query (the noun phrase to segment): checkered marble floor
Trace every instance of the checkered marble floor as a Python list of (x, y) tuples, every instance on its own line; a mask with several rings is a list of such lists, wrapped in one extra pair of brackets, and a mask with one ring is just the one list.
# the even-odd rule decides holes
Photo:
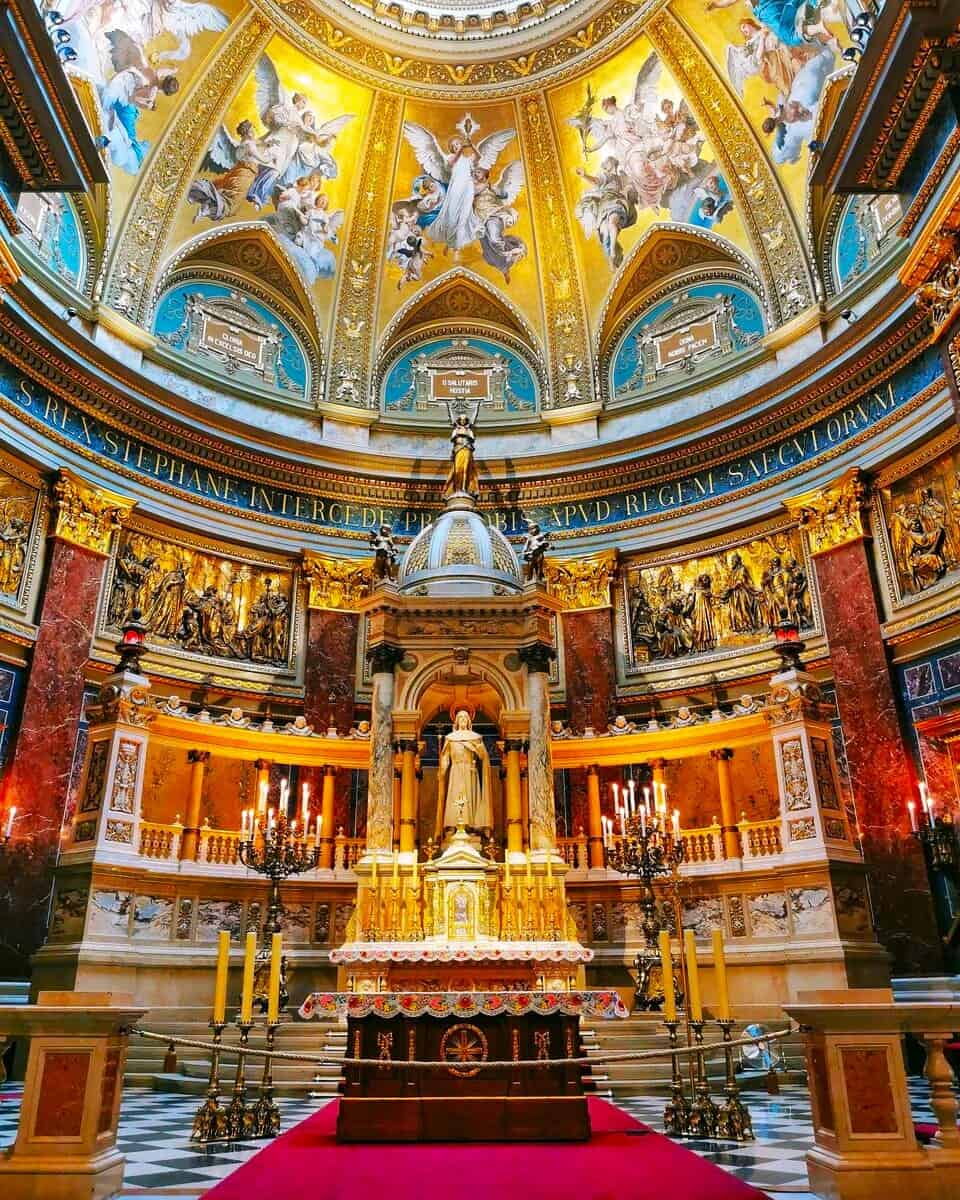
[[(198, 1197), (264, 1146), (262, 1141), (241, 1142), (206, 1150), (189, 1142), (189, 1131), (199, 1099), (127, 1087), (123, 1096), (118, 1144), (127, 1157), (123, 1195), (157, 1198), (174, 1194), (181, 1200)], [(805, 1085), (783, 1085), (778, 1097), (746, 1088), (743, 1098), (751, 1110), (756, 1141), (744, 1144), (707, 1140), (684, 1140), (683, 1145), (778, 1200), (815, 1200), (810, 1194), (804, 1156), (813, 1143), (809, 1096)], [(13, 1141), (17, 1125), (19, 1088), (15, 1084), (0, 1087), (0, 1147)], [(663, 1097), (621, 1099), (620, 1105), (639, 1120), (662, 1132)], [(314, 1102), (280, 1098), (282, 1129), (287, 1130), (317, 1110), (326, 1100)], [(933, 1121), (925, 1080), (910, 1080), (915, 1119)]]

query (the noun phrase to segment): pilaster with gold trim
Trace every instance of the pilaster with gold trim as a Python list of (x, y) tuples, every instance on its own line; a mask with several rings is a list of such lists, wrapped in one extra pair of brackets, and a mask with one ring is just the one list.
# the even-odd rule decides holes
[(724, 175), (736, 200), (738, 212), (746, 228), (763, 278), (768, 302), (774, 317), (782, 324), (798, 316), (816, 304), (816, 288), (799, 228), (780, 182), (756, 134), (734, 96), (692, 34), (673, 13), (663, 9), (646, 25), (645, 32), (687, 99), (724, 170)]
[(359, 605), (370, 593), (373, 587), (372, 558), (342, 558), (311, 552), (303, 552), (303, 573), (308, 585), (307, 608), (307, 643), (305, 665), (305, 714), (307, 721), (320, 730), (334, 726), (345, 733), (352, 725), (356, 685), (356, 653), (359, 628)]
[(561, 160), (545, 94), (526, 96), (519, 103), (521, 144), (527, 179), (536, 182), (528, 190), (539, 257), (551, 394), (545, 399), (544, 408), (586, 406), (584, 417), (595, 412), (596, 399), (587, 307), (583, 291), (568, 207), (563, 200), (564, 190), (560, 167)]
[(138, 177), (136, 189), (115, 242), (115, 250), (107, 271), (103, 294), (105, 304), (134, 323), (145, 323), (150, 311), (158, 268), (178, 209), (226, 107), (265, 48), (273, 32), (273, 25), (257, 12), (252, 12), (227, 32), (221, 44), (181, 100), (175, 114)]
[[(563, 608), (562, 616), (564, 678), (569, 724), (577, 731), (602, 733), (615, 713), (616, 691), (614, 631), (611, 591), (618, 567), (618, 553), (614, 550), (578, 557), (546, 559), (544, 572), (547, 591), (561, 601)], [(577, 786), (584, 787), (584, 780), (576, 780)]]

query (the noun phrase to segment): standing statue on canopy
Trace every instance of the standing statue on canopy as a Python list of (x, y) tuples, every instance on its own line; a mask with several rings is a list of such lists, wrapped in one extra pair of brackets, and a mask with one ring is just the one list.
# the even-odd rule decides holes
[(438, 840), (446, 829), (460, 827), (489, 833), (493, 827), (491, 776), (490, 762), (482, 736), (473, 730), (470, 715), (462, 709), (455, 714), (454, 727), (444, 740), (440, 758), (438, 782)]
[(466, 495), (475, 499), (479, 498), (480, 487), (478, 474), (474, 455), (476, 440), (473, 427), (477, 419), (480, 406), (479, 402), (474, 403), (472, 416), (463, 411), (455, 412), (453, 403), (448, 402), (447, 407), (453, 427), (449, 438), (452, 448), (452, 458), (443, 493), (445, 500), (457, 495)]

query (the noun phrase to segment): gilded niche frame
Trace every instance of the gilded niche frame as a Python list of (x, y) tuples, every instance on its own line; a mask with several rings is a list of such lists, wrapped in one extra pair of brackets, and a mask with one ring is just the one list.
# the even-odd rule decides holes
[[(95, 650), (102, 657), (114, 647), (123, 615), (134, 602), (141, 606), (146, 623), (165, 630), (162, 635), (147, 633), (148, 657), (161, 663), (163, 672), (194, 683), (290, 696), (302, 695), (305, 634), (305, 591), (298, 559), (187, 533), (147, 518), (133, 518), (115, 540), (99, 601)], [(273, 651), (282, 636), (282, 648)]]
[[(761, 589), (761, 572), (774, 557), (794, 557), (806, 580), (810, 621), (800, 632), (811, 651), (825, 645), (815, 576), (806, 539), (793, 521), (780, 517), (756, 526), (675, 547), (622, 557), (614, 593), (615, 652), (619, 685), (626, 694), (675, 691), (680, 686), (691, 689), (776, 669), (773, 634), (758, 629), (725, 639), (718, 637), (715, 648), (699, 651), (691, 649), (671, 657), (652, 657), (644, 662), (634, 634), (630, 596), (638, 572), (644, 572), (648, 584), (669, 571), (676, 584), (687, 585), (683, 597), (692, 600), (697, 574), (710, 573), (714, 611), (730, 579), (730, 561), (738, 553), (751, 573), (753, 588)], [(682, 598), (679, 589), (673, 595)]]
[(8, 613), (12, 619), (12, 632), (23, 633), (30, 624), (29, 615), (33, 606), (38, 585), (41, 550), (49, 524), (48, 492), (43, 478), (39, 472), (0, 449), (0, 628), (8, 624), (3, 614)]

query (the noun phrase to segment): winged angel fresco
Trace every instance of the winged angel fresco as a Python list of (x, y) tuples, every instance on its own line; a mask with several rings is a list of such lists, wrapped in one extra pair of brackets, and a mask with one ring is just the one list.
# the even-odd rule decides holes
[(270, 205), (274, 209), (264, 217), (309, 283), (335, 275), (336, 260), (327, 243), (336, 245), (345, 212), (341, 209), (332, 212), (323, 184), (337, 177), (339, 169), (332, 152), (338, 135), (356, 115), (345, 114), (319, 124), (305, 94), (285, 91), (272, 61), (264, 54), (255, 67), (256, 100), (262, 134), (251, 117), (239, 121), (235, 137), (221, 124), (199, 168), (213, 178), (197, 177), (188, 189), (188, 202), (197, 206), (194, 220), (222, 221), (234, 215), (244, 202), (249, 202), (258, 213)]
[(63, 19), (60, 28), (68, 34), (75, 57), (68, 66), (69, 72), (89, 79), (95, 87), (99, 103), (100, 146), (107, 151), (114, 166), (136, 175), (150, 145), (139, 135), (137, 126), (141, 112), (155, 109), (160, 99), (172, 96), (179, 91), (178, 65), (189, 57), (194, 36), (207, 31), (223, 31), (229, 23), (226, 14), (214, 5), (197, 0), (65, 0), (64, 4), (46, 0), (43, 8), (56, 8)]
[(405, 120), (402, 131), (424, 172), (412, 180), (410, 196), (393, 203), (386, 259), (401, 268), (399, 286), (422, 279), (423, 268), (433, 253), (428, 244), (442, 245), (444, 254), (457, 253), (476, 242), (485, 261), (501, 272), (508, 283), (512, 268), (528, 253), (524, 240), (508, 232), (520, 218), (514, 203), (525, 183), (522, 162), (515, 158), (504, 167), (494, 182), (491, 175), (503, 151), (516, 137), (516, 131), (509, 127), (475, 141), (480, 127), (468, 112), (456, 126), (457, 134), (448, 139), (445, 150), (432, 132), (417, 123)]

